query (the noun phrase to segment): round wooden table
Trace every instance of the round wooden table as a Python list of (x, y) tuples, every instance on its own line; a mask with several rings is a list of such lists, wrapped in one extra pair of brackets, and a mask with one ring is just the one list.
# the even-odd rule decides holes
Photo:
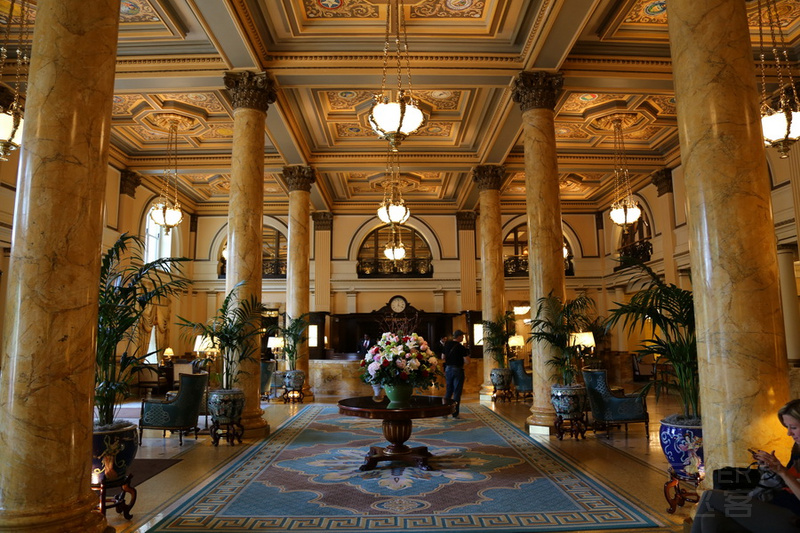
[(372, 419), (382, 419), (383, 435), (390, 444), (386, 447), (372, 446), (365, 458), (365, 463), (358, 468), (362, 471), (374, 469), (380, 461), (401, 461), (412, 464), (423, 470), (432, 470), (427, 461), (431, 455), (426, 446), (409, 447), (404, 444), (411, 436), (413, 419), (445, 416), (453, 413), (455, 406), (454, 401), (446, 401), (440, 396), (412, 396), (408, 405), (398, 408), (388, 408), (389, 402), (386, 398), (377, 401), (371, 396), (345, 398), (338, 402), (340, 414)]

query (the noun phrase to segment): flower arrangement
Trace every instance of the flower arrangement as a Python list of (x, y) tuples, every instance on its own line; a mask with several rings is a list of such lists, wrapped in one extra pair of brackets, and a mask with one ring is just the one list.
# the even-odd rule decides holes
[(371, 385), (392, 386), (407, 384), (417, 388), (427, 388), (436, 384), (436, 378), (442, 374), (440, 361), (429, 347), (427, 341), (415, 333), (404, 335), (389, 332), (385, 332), (374, 346), (370, 348), (361, 363), (362, 371), (361, 377), (364, 382)]

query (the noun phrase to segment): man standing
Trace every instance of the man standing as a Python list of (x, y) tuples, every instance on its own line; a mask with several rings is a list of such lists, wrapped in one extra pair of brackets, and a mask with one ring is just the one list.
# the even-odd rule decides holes
[(463, 346), (464, 332), (460, 330), (456, 330), (453, 334), (453, 339), (446, 342), (444, 350), (446, 387), (445, 397), (445, 401), (452, 399), (455, 403), (455, 409), (453, 413), (453, 418), (458, 418), (459, 414), (460, 402), (465, 376), (464, 368), (469, 362), (469, 353), (466, 347)]
[(359, 344), (357, 352), (360, 356), (365, 356), (368, 351), (373, 345), (374, 343), (368, 334), (364, 334), (362, 339)]

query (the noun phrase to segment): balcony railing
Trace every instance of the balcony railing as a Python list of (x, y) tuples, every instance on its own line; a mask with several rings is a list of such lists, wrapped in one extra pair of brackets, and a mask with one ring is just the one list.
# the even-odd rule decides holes
[[(527, 255), (515, 255), (513, 256), (506, 256), (504, 259), (504, 269), (505, 277), (527, 277), (529, 273), (529, 260)], [(574, 276), (574, 265), (572, 261), (572, 255), (564, 259), (565, 275), (568, 276)]]
[(628, 265), (624, 263), (625, 260), (633, 260), (641, 262), (646, 262), (650, 260), (653, 250), (653, 246), (649, 239), (644, 239), (624, 246), (618, 249), (620, 259), (623, 263), (613, 269), (616, 271), (622, 270), (628, 267)]
[(430, 258), (415, 258), (392, 261), (388, 259), (360, 259), (357, 263), (357, 273), (359, 278), (401, 277), (414, 278), (425, 278), (432, 277), (433, 273), (433, 266)]
[[(262, 279), (286, 279), (287, 262), (285, 259), (264, 259), (262, 262)], [(225, 279), (227, 266), (226, 262), (223, 260), (221, 263), (218, 279)]]

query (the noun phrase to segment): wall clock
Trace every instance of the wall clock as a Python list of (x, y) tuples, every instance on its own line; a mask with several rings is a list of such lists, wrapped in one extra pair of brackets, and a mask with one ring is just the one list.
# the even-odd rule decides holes
[(407, 306), (407, 302), (405, 298), (399, 295), (391, 298), (389, 302), (389, 306), (392, 311), (396, 313), (401, 313), (405, 310)]

